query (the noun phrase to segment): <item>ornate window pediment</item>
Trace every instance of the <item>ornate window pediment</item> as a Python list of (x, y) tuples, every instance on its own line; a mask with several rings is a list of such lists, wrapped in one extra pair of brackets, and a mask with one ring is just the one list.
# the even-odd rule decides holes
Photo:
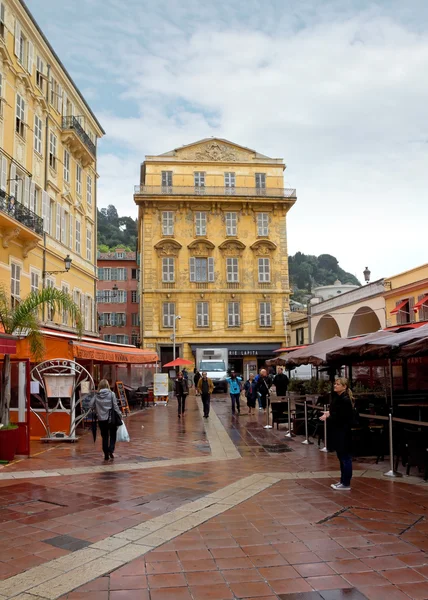
[(277, 245), (269, 240), (258, 240), (250, 246), (251, 250), (257, 255), (262, 256), (270, 255), (274, 251), (277, 249)]
[(232, 257), (237, 257), (241, 256), (243, 252), (246, 247), (241, 241), (237, 240), (225, 240), (219, 247), (219, 248), (223, 254)]
[(213, 243), (208, 240), (199, 239), (201, 240), (195, 240), (187, 246), (190, 252), (191, 256), (200, 256), (202, 257), (209, 256), (215, 247)]
[(166, 239), (158, 242), (154, 247), (156, 249), (158, 256), (162, 257), (169, 256), (177, 256), (182, 246), (180, 243), (175, 240), (171, 239)]

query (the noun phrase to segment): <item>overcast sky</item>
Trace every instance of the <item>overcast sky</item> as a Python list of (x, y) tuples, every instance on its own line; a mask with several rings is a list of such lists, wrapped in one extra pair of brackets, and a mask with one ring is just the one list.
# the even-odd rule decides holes
[(99, 207), (115, 204), (120, 214), (136, 216), (132, 186), (139, 183), (139, 166), (145, 155), (161, 153), (211, 135), (225, 138), (286, 162), (285, 186), (297, 188), (298, 199), (288, 216), (289, 253), (334, 254), (342, 267), (361, 279), (365, 265), (372, 270), (372, 279), (394, 274), (427, 262), (428, 82), (428, 1), (420, 0), (397, 1), (331, 0), (73, 0), (72, 4), (56, 0), (27, 0), (28, 6), (108, 133), (99, 145)]

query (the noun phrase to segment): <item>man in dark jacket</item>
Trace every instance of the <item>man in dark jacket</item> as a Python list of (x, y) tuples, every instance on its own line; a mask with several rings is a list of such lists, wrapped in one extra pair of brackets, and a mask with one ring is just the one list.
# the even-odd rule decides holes
[(270, 395), (270, 388), (272, 383), (267, 373), (266, 369), (262, 369), (256, 384), (257, 393), (261, 399), (262, 408), (266, 412), (267, 401)]
[(203, 372), (201, 377), (198, 382), (198, 389), (201, 394), (202, 403), (203, 403), (204, 418), (208, 418), (210, 410), (210, 396), (213, 391), (214, 387), (213, 383), (211, 379), (207, 377), (207, 373)]
[(181, 416), (185, 411), (185, 401), (187, 396), (189, 392), (188, 381), (183, 377), (183, 373), (179, 372), (175, 380), (175, 394), (177, 398), (178, 404), (178, 418), (181, 418)]
[(273, 384), (276, 389), (276, 393), (277, 397), (285, 397), (287, 393), (288, 383), (289, 385), (289, 380), (288, 376), (284, 374), (282, 367), (278, 368), (278, 372), (275, 376), (273, 380)]

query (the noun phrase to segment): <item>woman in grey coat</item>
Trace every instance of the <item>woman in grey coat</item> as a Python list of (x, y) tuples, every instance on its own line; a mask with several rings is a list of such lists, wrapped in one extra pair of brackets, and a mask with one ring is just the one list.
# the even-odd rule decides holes
[(99, 383), (97, 392), (90, 401), (89, 408), (95, 408), (102, 438), (102, 446), (105, 460), (114, 459), (114, 454), (117, 430), (117, 426), (110, 422), (110, 413), (112, 409), (116, 412), (120, 419), (122, 419), (122, 414), (118, 405), (115, 393), (111, 391), (107, 379), (102, 379)]

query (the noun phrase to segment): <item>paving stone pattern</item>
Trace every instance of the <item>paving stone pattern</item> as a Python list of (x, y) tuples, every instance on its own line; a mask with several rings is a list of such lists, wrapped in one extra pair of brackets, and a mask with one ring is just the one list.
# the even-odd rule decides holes
[[(233, 598), (305, 600), (368, 600), (428, 599), (428, 490), (419, 477), (390, 482), (381, 476), (387, 465), (373, 465), (371, 460), (356, 462), (352, 493), (332, 491), (330, 484), (337, 479), (337, 458), (283, 437), (284, 431), (264, 430), (265, 415), (231, 417), (228, 401), (213, 402), (214, 411), (207, 423), (201, 418), (200, 405), (191, 396), (185, 418), (178, 422), (175, 406), (151, 408), (128, 419), (132, 443), (118, 445), (115, 464), (102, 465), (99, 439), (94, 447), (89, 432), (73, 447), (33, 445), (38, 456), (8, 466), (0, 472), (0, 597), (33, 600), (38, 598), (162, 600), (167, 599), (219, 600)], [(286, 452), (271, 451), (275, 446), (288, 447)]]

